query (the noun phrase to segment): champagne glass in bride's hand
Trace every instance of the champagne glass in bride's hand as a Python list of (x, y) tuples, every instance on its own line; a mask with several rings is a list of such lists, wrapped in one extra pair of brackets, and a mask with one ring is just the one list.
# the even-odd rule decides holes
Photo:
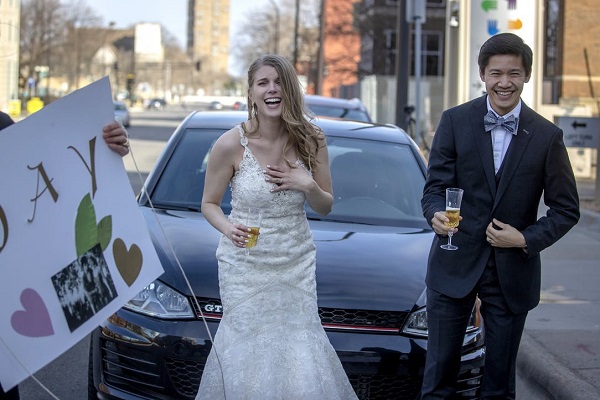
[[(446, 207), (445, 214), (449, 221), (444, 224), (450, 228), (454, 228), (458, 227), (460, 218), (460, 209), (463, 195), (464, 191), (458, 188), (446, 188)], [(449, 250), (456, 250), (459, 248), (451, 243), (453, 232), (449, 231), (448, 234), (448, 243), (440, 246), (442, 249)]]
[(248, 241), (246, 245), (245, 251), (246, 255), (249, 255), (250, 249), (256, 246), (258, 241), (259, 233), (262, 220), (262, 216), (263, 210), (258, 208), (249, 207), (247, 210), (247, 214), (246, 225), (250, 229)]

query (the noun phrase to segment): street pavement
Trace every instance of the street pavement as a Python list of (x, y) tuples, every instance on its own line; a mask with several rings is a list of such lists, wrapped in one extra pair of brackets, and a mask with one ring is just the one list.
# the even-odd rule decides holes
[[(542, 289), (540, 305), (529, 313), (520, 348), (517, 364), (517, 400), (571, 399), (576, 400), (600, 399), (600, 289), (600, 218), (600, 213), (583, 209), (580, 221), (561, 241), (560, 250), (556, 245), (542, 251)], [(594, 182), (577, 182), (581, 199), (594, 199)]]

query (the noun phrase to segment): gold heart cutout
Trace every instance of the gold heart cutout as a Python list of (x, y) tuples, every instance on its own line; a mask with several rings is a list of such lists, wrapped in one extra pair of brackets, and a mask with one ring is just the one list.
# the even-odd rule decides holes
[(116, 266), (121, 276), (128, 286), (131, 286), (135, 281), (139, 275), (142, 267), (143, 259), (142, 253), (140, 249), (136, 244), (132, 244), (129, 250), (127, 248), (123, 240), (117, 237), (113, 243), (113, 254)]

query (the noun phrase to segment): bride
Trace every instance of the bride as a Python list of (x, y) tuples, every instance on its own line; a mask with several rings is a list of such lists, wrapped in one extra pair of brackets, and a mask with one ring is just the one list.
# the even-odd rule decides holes
[[(335, 351), (329, 342), (318, 316), (315, 272), (316, 264), (316, 249), (304, 209), (305, 201), (316, 212), (325, 215), (331, 211), (333, 199), (326, 141), (322, 132), (308, 120), (301, 88), (295, 71), (289, 60), (277, 55), (266, 55), (254, 61), (248, 71), (248, 120), (225, 133), (215, 142), (208, 163), (202, 203), (202, 214), (222, 234), (217, 251), (220, 292), (224, 313), (203, 373), (197, 399), (250, 399), (271, 400), (313, 399), (344, 400), (357, 398)], [(256, 246), (245, 248), (251, 237), (247, 218), (250, 208), (261, 208), (262, 218)], [(220, 206), (222, 198), (229, 185), (232, 192), (232, 212), (226, 217)]]

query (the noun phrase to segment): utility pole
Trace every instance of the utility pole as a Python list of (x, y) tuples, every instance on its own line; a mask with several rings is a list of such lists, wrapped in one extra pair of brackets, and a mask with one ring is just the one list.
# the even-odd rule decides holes
[(406, 0), (398, 0), (397, 5), (397, 9), (396, 48), (397, 46), (395, 72), (396, 80), (396, 125), (405, 130), (408, 128), (408, 122), (405, 116), (405, 109), (408, 104), (408, 91), (409, 71), (408, 67), (409, 63), (409, 36), (408, 25), (405, 18), (406, 4)]
[(279, 50), (280, 28), (280, 11), (279, 7), (276, 3), (275, 0), (269, 0), (275, 9), (275, 25), (274, 50), (274, 54), (278, 54)]
[(325, 29), (325, 12), (326, 0), (321, 0), (320, 5), (319, 37), (319, 48), (317, 64), (317, 77), (315, 87), (315, 92), (317, 95), (321, 95), (322, 91), (324, 72), (325, 65), (324, 58), (324, 51)]
[(293, 62), (294, 68), (297, 68), (298, 58), (298, 47), (299, 25), (299, 8), (300, 0), (295, 0), (295, 17), (294, 38), (294, 47)]
[(407, 23), (411, 22), (414, 24), (415, 34), (415, 47), (414, 51), (415, 67), (415, 114), (414, 137), (420, 139), (421, 145), (425, 143), (425, 139), (421, 129), (421, 122), (422, 108), (421, 95), (422, 55), (422, 25), (426, 19), (426, 4), (425, 0), (408, 0), (408, 3), (406, 19)]

